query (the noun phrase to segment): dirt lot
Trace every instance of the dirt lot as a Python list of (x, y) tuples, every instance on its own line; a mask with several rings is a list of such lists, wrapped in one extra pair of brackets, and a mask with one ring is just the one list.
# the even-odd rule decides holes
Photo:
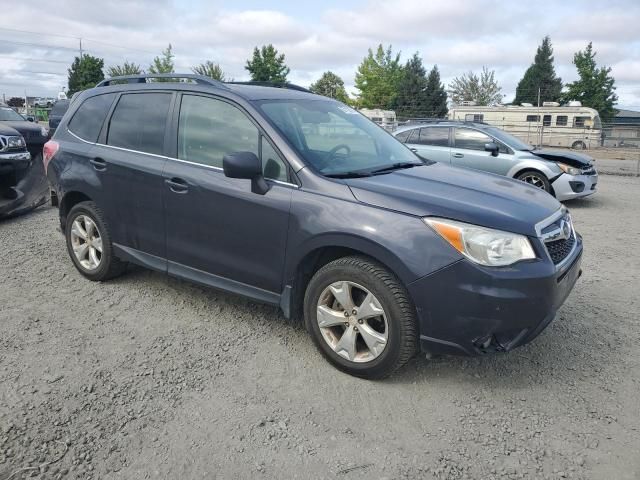
[(387, 382), (367, 382), (339, 373), (322, 360), (301, 326), (285, 320), (275, 309), (139, 269), (107, 284), (90, 283), (74, 271), (56, 227), (56, 211), (50, 207), (0, 225), (0, 479), (28, 477), (137, 479), (150, 478), (389, 478), (555, 478), (640, 479), (640, 291), (640, 178), (603, 176), (598, 195), (569, 205), (586, 243), (583, 277), (554, 322), (534, 343), (505, 355), (476, 358), (416, 359)]

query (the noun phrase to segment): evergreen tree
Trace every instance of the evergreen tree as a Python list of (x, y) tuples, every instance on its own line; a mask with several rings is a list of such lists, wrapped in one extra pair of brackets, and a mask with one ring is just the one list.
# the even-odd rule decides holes
[(426, 94), (425, 102), (427, 111), (431, 117), (442, 118), (446, 117), (448, 112), (447, 101), (447, 93), (444, 86), (441, 82), (440, 74), (436, 64), (434, 66), (427, 77)]
[[(174, 73), (174, 65), (173, 60), (175, 56), (172, 52), (172, 46), (170, 43), (167, 48), (163, 51), (161, 55), (154, 58), (152, 63), (149, 67), (149, 73), (154, 74), (159, 74)], [(157, 79), (157, 81), (165, 81), (163, 82), (171, 81), (171, 79)]]
[(250, 73), (252, 81), (270, 82), (277, 83), (285, 83), (288, 75), (290, 71), (289, 67), (285, 64), (285, 55), (279, 53), (271, 43), (258, 49), (258, 47), (254, 48), (252, 59), (247, 61), (245, 68)]
[(349, 99), (344, 86), (344, 81), (337, 75), (331, 71), (327, 71), (321, 76), (319, 80), (314, 83), (310, 86), (310, 90), (314, 93), (336, 99), (342, 102), (347, 103)]
[(596, 52), (593, 51), (591, 41), (585, 50), (575, 53), (573, 62), (578, 71), (579, 79), (577, 81), (567, 84), (567, 91), (564, 95), (564, 101), (576, 100), (580, 101), (582, 105), (596, 109), (599, 113), (602, 121), (607, 122), (611, 120), (616, 114), (616, 110), (614, 106), (618, 99), (615, 93), (615, 79), (610, 75), (611, 67), (604, 67), (598, 68), (595, 61)]
[(67, 94), (69, 98), (76, 92), (91, 88), (104, 79), (103, 69), (104, 65), (104, 60), (84, 53), (81, 57), (75, 57), (74, 61), (68, 71), (68, 90)]
[(406, 62), (402, 71), (402, 75), (398, 83), (397, 94), (394, 103), (394, 108), (398, 117), (410, 118), (413, 117), (432, 117), (431, 113), (428, 111), (427, 98), (427, 81), (426, 72), (421, 59), (417, 52)]
[(370, 108), (379, 108), (388, 109), (393, 107), (398, 91), (398, 86), (402, 77), (403, 69), (400, 63), (400, 53), (394, 56), (392, 54), (392, 47), (390, 46), (385, 50), (381, 43), (377, 49), (375, 55), (370, 48), (368, 54), (359, 66), (355, 78), (355, 86), (360, 92), (358, 103), (361, 107)]
[(223, 70), (219, 64), (208, 60), (204, 63), (202, 63), (196, 66), (192, 67), (192, 71), (197, 74), (209, 77), (216, 80), (222, 81), (226, 81), (225, 75)]
[(112, 66), (107, 69), (107, 73), (109, 77), (123, 76), (130, 75), (137, 75), (143, 73), (139, 65), (125, 61), (122, 65), (118, 65)]
[(527, 69), (523, 77), (518, 84), (515, 98), (513, 104), (530, 103), (537, 106), (538, 100), (538, 93), (540, 90), (540, 102), (549, 101), (561, 101), (562, 80), (555, 75), (553, 51), (549, 36), (545, 36), (541, 44), (537, 49), (533, 64)]

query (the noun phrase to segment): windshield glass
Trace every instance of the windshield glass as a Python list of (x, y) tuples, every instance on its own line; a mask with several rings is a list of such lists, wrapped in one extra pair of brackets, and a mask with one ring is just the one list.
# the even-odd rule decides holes
[(522, 141), (516, 137), (500, 129), (493, 127), (489, 127), (485, 131), (508, 146), (515, 150), (526, 151), (530, 151), (534, 149), (533, 146)]
[(309, 164), (323, 175), (332, 176), (339, 176), (357, 173), (366, 174), (423, 164), (415, 154), (385, 131), (352, 108), (335, 101), (288, 99), (284, 100), (264, 100), (257, 103), (267, 117), (305, 160)]
[(11, 108), (3, 107), (5, 108), (0, 108), (0, 121), (25, 121), (25, 119)]

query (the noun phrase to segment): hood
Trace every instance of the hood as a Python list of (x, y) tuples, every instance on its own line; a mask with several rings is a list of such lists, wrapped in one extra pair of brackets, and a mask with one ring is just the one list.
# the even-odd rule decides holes
[(439, 163), (395, 171), (389, 174), (345, 180), (358, 201), (366, 204), (398, 211), (417, 216), (436, 216), (526, 235), (536, 236), (535, 225), (561, 208), (561, 204), (549, 194), (536, 188), (502, 176), (449, 166)]
[(567, 150), (537, 149), (530, 152), (537, 156), (545, 159), (551, 161), (564, 163), (571, 166), (581, 168), (592, 165), (595, 161), (592, 156)]
[(7, 136), (17, 136), (21, 134), (15, 129), (7, 125), (6, 126), (6, 122), (0, 122), (0, 135)]
[(8, 126), (18, 131), (24, 138), (27, 144), (34, 143), (38, 144), (47, 142), (48, 134), (42, 136), (42, 126), (33, 122), (25, 121), (0, 121), (0, 125)]

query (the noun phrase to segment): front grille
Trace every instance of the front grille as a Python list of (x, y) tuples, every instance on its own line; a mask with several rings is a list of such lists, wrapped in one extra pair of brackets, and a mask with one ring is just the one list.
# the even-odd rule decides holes
[(572, 230), (570, 237), (566, 239), (562, 239), (546, 242), (545, 245), (550, 256), (554, 264), (558, 264), (562, 262), (572, 251), (576, 241), (574, 232)]
[(592, 166), (590, 166), (583, 169), (582, 172), (583, 175), (596, 175), (597, 173), (594, 167)]

